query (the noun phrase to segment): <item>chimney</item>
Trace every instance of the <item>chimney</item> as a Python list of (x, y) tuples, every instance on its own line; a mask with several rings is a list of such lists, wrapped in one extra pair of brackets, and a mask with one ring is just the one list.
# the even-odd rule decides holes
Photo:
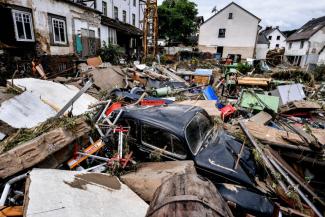
[(272, 26), (266, 26), (266, 27), (265, 31), (266, 30), (272, 29)]

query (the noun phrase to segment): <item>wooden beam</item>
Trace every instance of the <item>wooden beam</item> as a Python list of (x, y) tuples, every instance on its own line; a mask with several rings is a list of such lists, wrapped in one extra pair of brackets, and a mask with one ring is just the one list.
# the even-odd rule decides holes
[(65, 147), (71, 143), (76, 139), (82, 136), (86, 133), (90, 131), (91, 127), (87, 125), (83, 119), (76, 120), (76, 125), (73, 131), (66, 130), (62, 128), (55, 129), (43, 134), (40, 136), (34, 139), (16, 147), (0, 155), (0, 180), (15, 174), (23, 170), (30, 168), (45, 159), (50, 155), (56, 152)]

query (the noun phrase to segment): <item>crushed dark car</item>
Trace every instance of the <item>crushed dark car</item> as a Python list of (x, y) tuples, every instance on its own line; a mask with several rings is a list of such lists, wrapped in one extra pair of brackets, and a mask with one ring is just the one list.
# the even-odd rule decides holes
[[(253, 192), (256, 196), (250, 200), (250, 204), (254, 204), (255, 207), (245, 207), (245, 202), (242, 208), (252, 210), (250, 212), (258, 215), (262, 214), (266, 216), (271, 215), (273, 211), (273, 205), (256, 189), (254, 180), (257, 168), (252, 154), (248, 148), (244, 146), (239, 162), (238, 166), (235, 167), (242, 144), (237, 141), (222, 130), (215, 127), (211, 119), (204, 109), (195, 106), (177, 105), (172, 104), (164, 106), (145, 107), (131, 106), (125, 107), (123, 112), (118, 121), (118, 125), (130, 128), (127, 141), (131, 149), (136, 153), (136, 157), (141, 158), (141, 160), (148, 159), (153, 155), (158, 153), (165, 160), (193, 160), (198, 173), (203, 176), (208, 178), (216, 184), (225, 183), (229, 183), (245, 187), (242, 191)], [(260, 206), (258, 202), (254, 203), (254, 200), (259, 201), (264, 201), (264, 205)]]

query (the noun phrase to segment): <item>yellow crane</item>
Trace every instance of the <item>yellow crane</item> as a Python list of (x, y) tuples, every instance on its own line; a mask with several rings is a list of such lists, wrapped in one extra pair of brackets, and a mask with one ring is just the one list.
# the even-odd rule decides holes
[(158, 13), (157, 0), (147, 0), (146, 2), (146, 6), (144, 15), (143, 36), (143, 42), (144, 60), (145, 60), (150, 57), (155, 59), (158, 51)]

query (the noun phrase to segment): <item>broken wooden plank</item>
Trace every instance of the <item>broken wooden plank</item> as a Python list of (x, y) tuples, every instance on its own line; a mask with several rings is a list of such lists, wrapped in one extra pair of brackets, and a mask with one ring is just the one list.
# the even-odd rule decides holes
[(262, 111), (258, 113), (249, 119), (251, 121), (255, 122), (259, 124), (265, 125), (267, 123), (272, 120), (272, 116), (269, 113)]
[(48, 157), (48, 156), (65, 147), (79, 137), (83, 136), (85, 133), (89, 132), (91, 128), (88, 125), (83, 119), (77, 119), (75, 127), (72, 131), (61, 128), (55, 129), (43, 134), (40, 136), (32, 140), (18, 146), (0, 155), (0, 179), (2, 179), (12, 175), (25, 169), (27, 169), (35, 165)]
[(189, 87), (191, 85), (187, 82), (182, 78), (171, 71), (173, 69), (167, 69), (163, 67), (159, 67), (158, 69), (164, 74), (171, 78), (172, 80), (185, 83), (185, 85)]
[(239, 85), (243, 85), (260, 86), (268, 86), (272, 79), (270, 78), (263, 78), (247, 77), (241, 77), (239, 78), (238, 79), (238, 83)]
[(221, 113), (216, 106), (217, 101), (215, 100), (187, 100), (183, 101), (175, 102), (177, 104), (193, 106), (197, 106), (203, 108), (210, 116), (214, 118), (215, 117), (220, 117)]
[(300, 101), (296, 101), (290, 102), (285, 105), (281, 106), (280, 109), (281, 113), (291, 112), (296, 110), (299, 111), (308, 111), (312, 110), (321, 109), (321, 106), (317, 103), (312, 101), (308, 101), (302, 100)]
[(245, 125), (251, 134), (262, 142), (268, 144), (278, 145), (291, 146), (289, 145), (301, 146), (298, 148), (302, 148), (308, 146), (300, 137), (300, 136), (294, 133), (278, 130), (274, 128), (265, 126), (263, 124), (259, 124), (251, 121), (246, 121)]

